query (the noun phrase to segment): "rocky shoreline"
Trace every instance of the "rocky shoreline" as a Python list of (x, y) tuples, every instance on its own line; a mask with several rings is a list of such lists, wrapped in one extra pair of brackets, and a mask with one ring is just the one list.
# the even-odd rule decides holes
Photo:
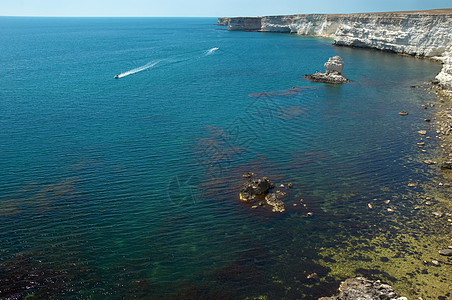
[(434, 121), (433, 128), (439, 141), (441, 151), (439, 155), (440, 164), (439, 165), (445, 182), (439, 182), (440, 187), (452, 188), (452, 96), (441, 88), (436, 91), (439, 101), (439, 102)]
[(355, 278), (350, 278), (341, 283), (339, 290), (340, 293), (336, 296), (330, 297), (323, 297), (318, 300), (376, 300), (382, 299), (397, 300), (407, 300), (407, 297), (399, 297), (397, 293), (392, 286), (383, 283), (379, 280), (374, 281), (367, 279), (363, 277), (357, 277)]

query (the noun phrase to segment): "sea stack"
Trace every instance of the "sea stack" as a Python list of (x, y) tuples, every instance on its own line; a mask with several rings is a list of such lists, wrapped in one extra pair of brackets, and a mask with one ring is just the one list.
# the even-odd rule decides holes
[(308, 80), (316, 82), (320, 82), (336, 84), (341, 84), (345, 83), (350, 82), (342, 73), (344, 67), (344, 63), (340, 56), (333, 56), (335, 57), (330, 57), (328, 61), (324, 64), (326, 71), (325, 73), (318, 72), (314, 74), (310, 75), (304, 75)]

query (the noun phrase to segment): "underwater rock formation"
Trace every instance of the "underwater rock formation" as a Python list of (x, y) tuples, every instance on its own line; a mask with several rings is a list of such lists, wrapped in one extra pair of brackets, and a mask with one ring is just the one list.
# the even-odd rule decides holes
[(452, 170), (452, 161), (446, 161), (441, 164), (441, 169), (445, 170), (447, 169)]
[(326, 71), (325, 73), (318, 72), (314, 74), (308, 75), (304, 75), (308, 80), (316, 82), (320, 82), (336, 84), (341, 84), (345, 83), (350, 82), (342, 73), (344, 67), (344, 63), (340, 56), (333, 56), (335, 57), (330, 57), (328, 61), (324, 64)]
[(382, 299), (397, 300), (407, 300), (407, 297), (399, 297), (395, 290), (390, 285), (382, 283), (378, 280), (375, 281), (369, 280), (363, 277), (358, 277), (354, 278), (350, 278), (340, 284), (339, 290), (340, 292), (338, 296), (328, 297), (323, 297), (318, 300), (378, 300)]
[(268, 194), (265, 198), (266, 201), (268, 205), (272, 206), (272, 212), (285, 212), (284, 202), (279, 199), (278, 194), (274, 193), (270, 194)]
[(257, 198), (255, 197), (264, 196), (268, 193), (270, 189), (274, 188), (274, 184), (266, 177), (255, 179), (250, 179), (245, 182), (242, 186), (240, 191), (239, 198), (242, 201), (247, 202), (251, 202)]

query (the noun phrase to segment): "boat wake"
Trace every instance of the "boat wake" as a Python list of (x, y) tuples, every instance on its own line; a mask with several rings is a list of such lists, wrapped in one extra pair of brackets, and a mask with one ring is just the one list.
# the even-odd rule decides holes
[(129, 75), (134, 74), (138, 72), (143, 71), (152, 67), (156, 65), (161, 61), (159, 60), (155, 60), (157, 61), (152, 61), (144, 65), (139, 67), (122, 73), (114, 77), (117, 78), (121, 78)]
[(205, 52), (205, 56), (211, 55), (212, 54), (220, 48), (217, 47), (215, 47), (210, 49), (206, 51)]
[[(162, 62), (165, 65), (171, 64), (175, 64), (195, 59), (197, 59), (201, 58), (200, 56), (192, 57), (187, 57), (187, 54), (183, 55), (179, 55), (163, 59), (155, 60), (148, 63), (142, 66), (133, 69), (114, 76), (114, 78), (118, 79), (121, 78), (146, 70), (153, 67)], [(204, 51), (204, 56), (207, 56), (212, 54), (220, 48), (216, 47), (215, 47)]]

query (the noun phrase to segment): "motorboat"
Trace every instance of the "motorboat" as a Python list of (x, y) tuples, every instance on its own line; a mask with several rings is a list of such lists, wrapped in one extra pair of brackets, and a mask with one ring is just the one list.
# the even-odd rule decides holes
[(119, 75), (115, 75), (114, 77), (115, 79), (119, 79)]

